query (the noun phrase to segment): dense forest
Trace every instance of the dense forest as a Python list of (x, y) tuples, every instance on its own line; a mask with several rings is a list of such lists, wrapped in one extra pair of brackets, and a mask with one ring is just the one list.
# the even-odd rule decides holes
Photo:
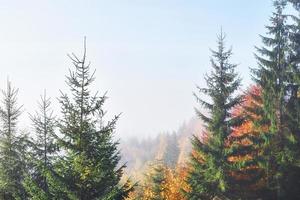
[[(18, 101), (18, 89), (8, 80), (5, 88), (2, 92), (0, 111), (0, 200), (48, 200), (52, 199), (75, 200), (199, 200), (221, 199), (227, 200), (253, 200), (257, 199), (270, 200), (291, 200), (300, 199), (300, 17), (300, 0), (273, 0), (274, 10), (266, 27), (266, 33), (260, 35), (262, 43), (256, 47), (255, 57), (257, 61), (257, 66), (251, 66), (251, 75), (253, 82), (244, 92), (241, 88), (242, 80), (237, 69), (237, 65), (231, 62), (233, 51), (226, 43), (226, 34), (221, 30), (217, 37), (217, 45), (211, 52), (211, 71), (204, 76), (206, 85), (195, 88), (195, 103), (197, 119), (193, 119), (184, 125), (176, 132), (161, 134), (155, 138), (140, 141), (133, 139), (127, 142), (120, 142), (114, 136), (120, 114), (108, 120), (103, 106), (107, 99), (106, 93), (101, 94), (92, 90), (95, 72), (87, 58), (86, 40), (84, 43), (83, 54), (79, 56), (72, 53), (68, 55), (71, 66), (65, 80), (68, 91), (60, 91), (60, 97), (50, 98), (45, 90), (36, 106), (36, 112), (29, 114), (31, 132), (23, 131), (19, 128), (19, 117), (24, 114), (23, 106)], [(53, 109), (52, 104), (56, 99), (61, 107), (58, 113)]]

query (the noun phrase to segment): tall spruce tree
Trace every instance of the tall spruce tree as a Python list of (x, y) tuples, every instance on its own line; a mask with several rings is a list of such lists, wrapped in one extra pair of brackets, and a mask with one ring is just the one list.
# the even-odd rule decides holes
[(226, 143), (229, 136), (232, 132), (233, 127), (234, 127), (241, 123), (241, 119), (238, 117), (234, 117), (231, 112), (233, 108), (241, 102), (242, 96), (234, 95), (240, 85), (240, 79), (235, 71), (236, 65), (229, 62), (232, 53), (231, 49), (226, 51), (225, 44), (225, 36), (223, 32), (218, 37), (218, 47), (217, 51), (212, 51), (212, 56), (211, 63), (213, 68), (211, 74), (205, 77), (207, 88), (198, 88), (200, 92), (210, 97), (211, 101), (204, 101), (195, 94), (198, 101), (209, 113), (208, 117), (197, 109), (197, 113), (202, 120), (206, 123), (206, 139), (202, 140), (195, 136), (192, 140), (192, 150), (189, 175), (187, 181), (190, 187), (190, 191), (186, 194), (187, 198), (193, 200), (206, 199), (210, 199), (217, 195), (228, 195), (229, 187), (228, 179), (229, 177), (229, 171), (232, 167), (228, 161), (228, 157), (230, 152)]
[(290, 28), (289, 37), (290, 53), (288, 58), (289, 64), (288, 79), (288, 99), (286, 108), (287, 124), (292, 135), (292, 139), (296, 138), (295, 139), (294, 144), (289, 146), (293, 153), (293, 163), (290, 167), (287, 179), (289, 180), (288, 183), (285, 183), (287, 190), (287, 199), (300, 198), (300, 193), (297, 187), (300, 183), (300, 165), (300, 67), (299, 69), (300, 63), (300, 20), (299, 16), (300, 12), (300, 1), (292, 0), (287, 1), (292, 3), (298, 14), (298, 16), (292, 15), (288, 15), (293, 19), (293, 23), (289, 26)]
[(256, 83), (262, 88), (263, 112), (263, 116), (269, 125), (267, 130), (262, 131), (261, 135), (264, 140), (262, 147), (263, 157), (261, 164), (267, 173), (267, 182), (269, 191), (269, 195), (264, 198), (275, 199), (292, 199), (299, 198), (299, 191), (294, 187), (300, 183), (295, 176), (299, 175), (298, 167), (294, 164), (297, 162), (297, 144), (296, 135), (299, 133), (298, 124), (293, 121), (300, 119), (295, 114), (298, 102), (293, 81), (294, 74), (291, 67), (290, 53), (289, 30), (290, 26), (287, 25), (288, 16), (284, 14), (284, 10), (287, 4), (287, 0), (274, 0), (275, 11), (270, 19), (271, 25), (266, 27), (268, 36), (261, 36), (264, 47), (256, 48), (260, 56), (256, 55), (259, 65), (258, 69), (253, 70)]
[(24, 134), (19, 134), (17, 126), (18, 119), (22, 112), (22, 106), (18, 106), (17, 101), (18, 89), (13, 88), (10, 81), (7, 81), (7, 89), (2, 91), (3, 97), (2, 101), (2, 105), (0, 108), (0, 117), (1, 123), (0, 134), (0, 198), (7, 200), (22, 199), (26, 199), (26, 193), (24, 188), (22, 184), (26, 167), (24, 157), (26, 150), (26, 146), (27, 136)]
[(87, 200), (117, 200), (122, 199), (127, 196), (129, 192), (132, 188), (127, 184), (121, 185), (120, 181), (125, 165), (119, 165), (120, 155), (118, 149), (118, 142), (113, 141), (113, 135), (116, 123), (119, 116), (115, 116), (112, 120), (105, 123), (103, 121), (104, 114), (103, 105), (107, 97), (105, 96), (92, 95), (90, 90), (91, 84), (95, 81), (94, 72), (91, 72), (90, 65), (86, 60), (86, 45), (84, 41), (84, 52), (83, 56), (80, 60), (75, 54), (69, 55), (70, 59), (72, 60), (73, 66), (67, 78), (66, 82), (70, 89), (70, 95), (63, 93), (59, 100), (61, 106), (62, 116), (59, 120), (60, 137), (57, 138), (61, 149), (63, 150), (64, 156), (59, 163), (56, 170), (64, 182), (70, 193), (68, 198), (72, 199)]
[(54, 137), (56, 124), (56, 120), (53, 115), (53, 111), (51, 108), (51, 100), (46, 95), (46, 90), (38, 103), (39, 110), (33, 115), (30, 115), (30, 118), (33, 124), (35, 138), (32, 142), (32, 149), (29, 166), (31, 166), (30, 170), (30, 174), (26, 177), (25, 182), (25, 187), (31, 199), (48, 200), (55, 198), (53, 194), (53, 190), (51, 178), (49, 181), (49, 175), (55, 176), (52, 173), (54, 161), (54, 155), (57, 151), (57, 146), (55, 143)]

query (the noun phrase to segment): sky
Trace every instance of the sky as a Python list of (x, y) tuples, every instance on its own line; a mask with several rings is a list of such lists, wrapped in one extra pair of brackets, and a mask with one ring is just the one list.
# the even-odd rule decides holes
[(216, 36), (222, 28), (227, 35), (227, 45), (233, 48), (232, 62), (239, 64), (237, 69), (243, 79), (243, 88), (247, 87), (251, 82), (249, 67), (256, 67), (256, 62), (253, 55), (255, 51), (254, 46), (261, 46), (259, 34), (264, 34), (266, 25), (273, 9), (271, 0), (107, 0), (71, 0), (44, 0), (10, 1), (0, 0), (0, 88), (4, 89), (8, 78), (12, 81), (13, 85), (19, 89), (19, 104), (24, 105), (20, 125), (29, 129), (28, 113), (34, 112), (37, 106), (36, 102), (45, 89), (52, 99), (54, 112), (60, 113), (57, 101), (59, 90), (66, 91), (65, 78), (71, 63), (66, 54), (74, 52), (78, 56), (82, 55), (84, 35), (87, 37), (87, 53), (92, 69), (96, 69), (96, 80), (94, 84), (93, 91), (99, 90), (100, 94), (106, 92), (109, 97), (106, 103), (107, 120), (116, 114), (123, 113), (117, 125), (116, 134), (117, 138), (142, 137), (154, 136), (163, 132), (176, 130), (184, 122), (195, 116), (194, 107), (198, 107), (195, 99), (192, 94), (196, 91), (196, 85), (205, 86), (203, 75), (210, 71), (210, 49), (216, 48)]

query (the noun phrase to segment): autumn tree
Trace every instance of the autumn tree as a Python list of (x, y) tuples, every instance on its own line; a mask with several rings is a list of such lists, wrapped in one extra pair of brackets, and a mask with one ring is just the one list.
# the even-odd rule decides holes
[(242, 104), (234, 108), (233, 114), (237, 116), (243, 116), (244, 122), (240, 125), (234, 128), (232, 133), (229, 138), (228, 144), (231, 148), (231, 153), (228, 159), (234, 167), (230, 170), (231, 179), (230, 177), (231, 187), (229, 190), (238, 198), (247, 199), (256, 199), (265, 196), (266, 184), (265, 182), (266, 176), (265, 170), (260, 166), (260, 162), (263, 150), (261, 146), (263, 142), (260, 136), (261, 128), (265, 130), (268, 128), (268, 124), (261, 126), (257, 126), (257, 123), (263, 122), (262, 115), (263, 110), (262, 105), (261, 88), (257, 86), (251, 86), (246, 93)]
[(184, 196), (181, 189), (187, 189), (187, 186), (185, 182), (186, 172), (185, 168), (181, 167), (176, 168), (171, 168), (167, 166), (161, 161), (155, 161), (155, 163), (151, 164), (149, 168), (145, 174), (145, 178), (143, 182), (131, 197), (135, 199), (150, 200), (185, 200)]

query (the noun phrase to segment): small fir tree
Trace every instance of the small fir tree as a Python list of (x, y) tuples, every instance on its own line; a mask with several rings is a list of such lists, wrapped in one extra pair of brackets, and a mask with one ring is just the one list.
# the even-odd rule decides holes
[(22, 112), (22, 106), (18, 106), (17, 101), (18, 89), (13, 88), (10, 81), (7, 81), (7, 89), (2, 91), (3, 96), (2, 103), (3, 103), (0, 109), (0, 117), (1, 123), (0, 134), (0, 198), (7, 200), (22, 199), (26, 199), (27, 197), (25, 190), (22, 184), (26, 167), (25, 160), (24, 160), (26, 152), (27, 142), (27, 136), (23, 134), (19, 134), (17, 126), (18, 119)]
[(57, 146), (55, 143), (54, 137), (56, 124), (56, 120), (53, 115), (53, 111), (51, 108), (51, 103), (50, 99), (46, 95), (46, 90), (41, 97), (41, 99), (38, 103), (39, 109), (34, 115), (30, 115), (31, 120), (33, 124), (35, 138), (32, 142), (32, 148), (30, 162), (31, 169), (28, 175), (25, 180), (25, 186), (28, 193), (31, 199), (41, 199), (39, 200), (53, 199), (54, 197), (51, 190), (53, 190), (49, 176), (50, 175), (54, 176), (53, 171), (54, 158), (55, 159), (54, 155), (57, 151)]

